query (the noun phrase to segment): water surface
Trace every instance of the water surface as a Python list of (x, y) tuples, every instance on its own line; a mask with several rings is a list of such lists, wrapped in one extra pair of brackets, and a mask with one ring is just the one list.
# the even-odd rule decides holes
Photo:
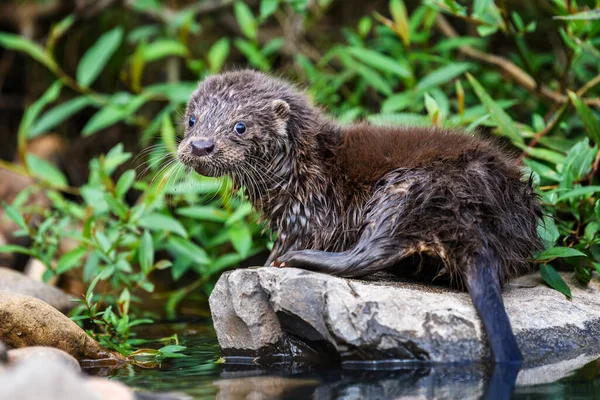
[(504, 370), (490, 370), (490, 366), (474, 364), (384, 366), (356, 365), (347, 367), (311, 368), (282, 365), (267, 369), (250, 365), (234, 366), (217, 363), (220, 357), (219, 347), (211, 324), (207, 322), (202, 324), (163, 326), (165, 332), (178, 332), (182, 344), (188, 347), (185, 352), (189, 357), (165, 361), (160, 368), (151, 369), (129, 366), (108, 373), (111, 377), (133, 387), (156, 392), (162, 391), (181, 392), (195, 399), (388, 399), (410, 398), (431, 399), (476, 399), (480, 398), (499, 399), (511, 397), (517, 399), (587, 399), (600, 398), (600, 359), (584, 354), (563, 363), (520, 371), (515, 387), (510, 383), (518, 371)]

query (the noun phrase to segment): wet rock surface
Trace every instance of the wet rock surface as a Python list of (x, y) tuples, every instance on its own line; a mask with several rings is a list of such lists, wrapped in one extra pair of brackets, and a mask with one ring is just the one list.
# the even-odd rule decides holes
[(31, 278), (21, 273), (4, 267), (0, 267), (0, 292), (5, 292), (16, 293), (33, 297), (41, 300), (55, 308), (63, 312), (67, 312), (72, 309), (76, 305), (67, 294), (56, 288)]
[(9, 348), (19, 348), (33, 346), (50, 346), (64, 351), (79, 360), (102, 360), (107, 363), (120, 363), (124, 358), (116, 353), (107, 351), (91, 338), (76, 324), (56, 309), (42, 301), (32, 297), (14, 293), (0, 292), (0, 341), (4, 342)]
[[(297, 269), (257, 268), (228, 272), (220, 278), (210, 299), (211, 310), (220, 345), (229, 363), (249, 361), (236, 356), (258, 357), (262, 360), (282, 359), (313, 362), (317, 357), (319, 362), (344, 362), (348, 365), (373, 360), (398, 360), (424, 362), (480, 361), (490, 357), (482, 326), (468, 294), (445, 288), (402, 281), (390, 275), (376, 275), (366, 280), (343, 279)], [(571, 274), (562, 275), (572, 289), (573, 300), (546, 286), (536, 273), (515, 280), (505, 288), (503, 295), (506, 308), (527, 366), (536, 366), (574, 357), (600, 349), (600, 284), (594, 278), (586, 288), (578, 284)]]

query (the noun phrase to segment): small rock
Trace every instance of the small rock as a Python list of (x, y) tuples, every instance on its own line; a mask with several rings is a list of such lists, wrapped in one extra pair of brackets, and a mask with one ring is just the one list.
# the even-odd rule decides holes
[[(259, 362), (268, 363), (282, 359), (306, 361), (308, 357), (320, 356), (322, 361), (360, 362), (366, 360), (403, 360), (433, 362), (454, 362), (477, 361), (488, 358), (490, 354), (482, 326), (468, 294), (442, 287), (406, 282), (388, 274), (361, 280), (340, 278), (293, 268), (259, 268), (230, 271), (222, 275), (210, 296), (210, 306), (219, 342), (226, 357), (233, 356), (259, 357)], [(562, 274), (572, 290), (572, 300), (545, 285), (537, 273), (520, 278), (504, 289), (503, 296), (505, 305), (527, 366), (538, 365), (575, 357), (587, 350), (596, 353), (600, 350), (600, 283), (595, 278), (585, 287), (581, 286), (571, 274)]]
[(23, 362), (16, 364), (14, 368), (7, 369), (5, 373), (0, 375), (0, 400), (37, 400), (41, 399), (48, 400), (98, 400), (98, 396), (88, 387), (83, 377), (69, 368), (64, 368), (64, 364), (56, 360), (29, 358)]
[(76, 372), (80, 372), (81, 369), (77, 360), (69, 354), (61, 350), (51, 347), (37, 346), (8, 350), (8, 362), (12, 365), (24, 362), (29, 359), (35, 359), (48, 360), (48, 362), (54, 362), (61, 363), (62, 365)]
[(124, 358), (120, 354), (108, 351), (103, 348), (70, 319), (51, 306), (40, 300), (32, 297), (14, 293), (0, 292), (0, 340), (11, 348), (19, 348), (31, 346), (50, 346), (67, 352), (78, 360), (101, 360), (107, 364), (117, 364), (123, 362)]
[(77, 304), (72, 301), (70, 297), (60, 290), (54, 287), (38, 281), (11, 269), (0, 267), (0, 292), (9, 292), (21, 294), (37, 298), (65, 313), (72, 309)]
[(87, 379), (85, 383), (88, 389), (96, 395), (102, 400), (135, 400), (134, 392), (124, 384), (119, 382), (97, 377), (92, 377)]

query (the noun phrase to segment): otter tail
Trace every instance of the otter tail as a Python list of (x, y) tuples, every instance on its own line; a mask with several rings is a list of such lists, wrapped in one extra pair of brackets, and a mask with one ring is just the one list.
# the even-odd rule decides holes
[(521, 364), (523, 358), (520, 351), (502, 300), (500, 281), (497, 274), (498, 261), (486, 247), (475, 253), (474, 258), (465, 275), (465, 282), (479, 316), (482, 321), (495, 362), (501, 363)]

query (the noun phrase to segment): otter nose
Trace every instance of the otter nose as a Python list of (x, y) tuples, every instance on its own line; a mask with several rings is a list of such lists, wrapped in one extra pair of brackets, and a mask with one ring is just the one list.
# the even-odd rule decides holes
[(192, 154), (196, 155), (197, 156), (205, 156), (209, 154), (213, 151), (215, 146), (214, 141), (194, 141), (190, 143), (190, 147)]

